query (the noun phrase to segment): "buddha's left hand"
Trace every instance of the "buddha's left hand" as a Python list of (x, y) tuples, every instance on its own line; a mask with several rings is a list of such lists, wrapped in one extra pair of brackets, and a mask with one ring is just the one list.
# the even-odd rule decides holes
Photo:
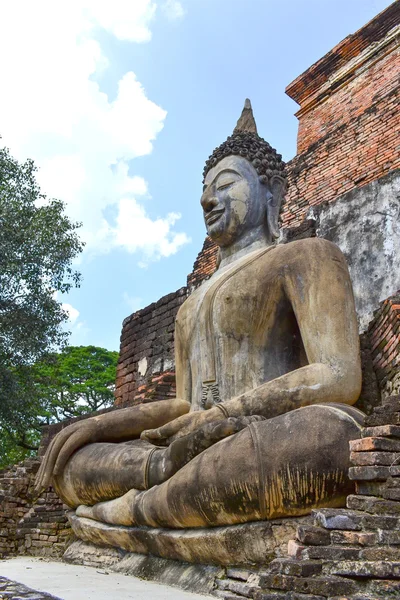
[(218, 408), (215, 407), (205, 411), (198, 411), (185, 414), (162, 426), (156, 429), (147, 430), (142, 432), (141, 438), (151, 443), (158, 445), (168, 445), (175, 440), (196, 430), (203, 425), (207, 423), (221, 421), (227, 418)]

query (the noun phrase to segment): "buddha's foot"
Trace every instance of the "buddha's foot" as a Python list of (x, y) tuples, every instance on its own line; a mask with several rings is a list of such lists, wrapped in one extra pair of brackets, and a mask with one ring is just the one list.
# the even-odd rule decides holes
[(90, 506), (80, 505), (76, 510), (76, 516), (83, 517), (110, 524), (131, 526), (135, 524), (133, 516), (133, 508), (136, 498), (140, 492), (136, 490), (131, 490), (119, 498), (112, 500), (98, 503), (91, 507)]
[(150, 467), (150, 487), (163, 482), (170, 478), (179, 470), (199, 454), (211, 446), (225, 438), (239, 432), (253, 422), (264, 420), (263, 416), (243, 416), (239, 417), (232, 417), (216, 422), (208, 423), (204, 425), (196, 431), (176, 440), (167, 448), (163, 454), (157, 452), (154, 456), (154, 463)]

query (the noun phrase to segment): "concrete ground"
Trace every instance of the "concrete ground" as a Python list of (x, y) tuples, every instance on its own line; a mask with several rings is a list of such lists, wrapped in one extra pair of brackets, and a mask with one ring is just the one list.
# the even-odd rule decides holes
[(0, 561), (0, 575), (23, 584), (33, 589), (55, 595), (63, 600), (205, 600), (213, 597), (194, 594), (171, 587), (141, 580), (131, 576), (120, 575), (104, 569), (72, 565), (60, 562), (54, 562), (43, 559), (30, 557), (20, 557)]

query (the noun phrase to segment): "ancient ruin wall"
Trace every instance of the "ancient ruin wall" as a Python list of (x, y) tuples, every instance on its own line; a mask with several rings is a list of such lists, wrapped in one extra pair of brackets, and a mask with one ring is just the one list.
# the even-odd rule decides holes
[(376, 312), (373, 320), (369, 328), (369, 337), (371, 341), (371, 351), (374, 368), (384, 398), (393, 395), (400, 394), (400, 289), (396, 294), (384, 301), (380, 307)]
[(400, 3), (394, 3), (355, 33), (348, 36), (323, 57), (287, 86), (286, 93), (299, 104), (300, 108), (296, 115), (299, 119), (298, 142), (297, 154), (301, 154), (314, 144), (331, 133), (340, 126), (359, 116), (368, 108), (374, 105), (382, 98), (398, 86)]
[(0, 558), (8, 555), (25, 554), (36, 556), (61, 557), (65, 549), (66, 542), (71, 537), (71, 530), (65, 515), (66, 507), (50, 487), (37, 497), (33, 490), (35, 476), (40, 464), (40, 459), (28, 459), (12, 467), (0, 471)]
[(175, 395), (174, 325), (177, 312), (187, 296), (187, 289), (183, 287), (141, 310), (134, 313), (124, 320), (121, 336), (121, 342), (116, 381), (116, 405), (121, 406), (148, 401), (166, 399)]

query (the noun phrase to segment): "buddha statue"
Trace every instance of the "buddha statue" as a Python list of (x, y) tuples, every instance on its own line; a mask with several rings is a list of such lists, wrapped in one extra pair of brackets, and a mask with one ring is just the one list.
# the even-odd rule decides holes
[(62, 500), (83, 517), (115, 525), (175, 528), (204, 528), (306, 514), (314, 507), (341, 507), (352, 487), (346, 475), (349, 464), (348, 440), (359, 437), (364, 414), (354, 407), (360, 393), (361, 377), (358, 330), (351, 281), (341, 249), (324, 239), (312, 238), (277, 244), (279, 214), (286, 187), (285, 166), (279, 154), (258, 135), (251, 107), (248, 99), (232, 136), (213, 152), (205, 165), (202, 204), (207, 234), (220, 247), (217, 271), (188, 297), (177, 314), (175, 333), (177, 399), (131, 406), (66, 426), (51, 442), (37, 476), (38, 490), (52, 483)]

